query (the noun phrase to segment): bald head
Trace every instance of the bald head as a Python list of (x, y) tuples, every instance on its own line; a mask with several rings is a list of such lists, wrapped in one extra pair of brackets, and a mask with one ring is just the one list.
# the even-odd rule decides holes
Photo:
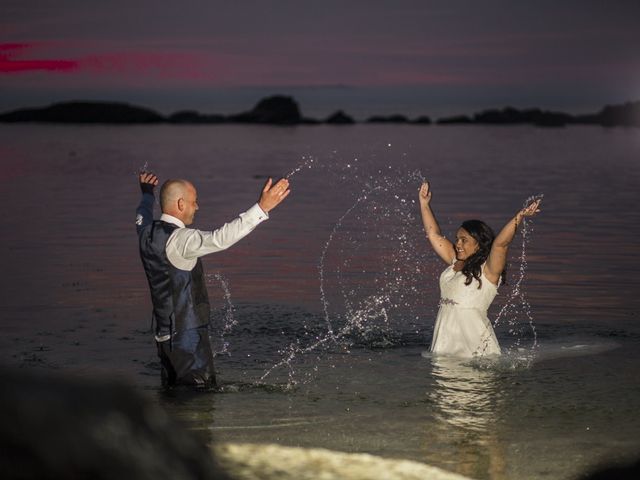
[(189, 181), (181, 179), (168, 179), (162, 186), (160, 192), (160, 201), (162, 212), (180, 219), (186, 225), (192, 224), (196, 209), (198, 210), (196, 189)]
[(160, 202), (163, 213), (168, 213), (165, 208), (171, 208), (171, 205), (181, 197), (183, 197), (189, 185), (192, 187), (191, 182), (181, 179), (170, 179), (165, 181), (160, 190)]

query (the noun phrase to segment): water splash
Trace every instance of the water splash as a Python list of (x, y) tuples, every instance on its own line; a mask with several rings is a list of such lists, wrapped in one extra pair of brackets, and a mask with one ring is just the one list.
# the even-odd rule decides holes
[(149, 172), (149, 163), (150, 162), (146, 161), (145, 162), (143, 165), (138, 167), (137, 171), (134, 171), (133, 174), (136, 178), (141, 174), (144, 172)]
[(311, 169), (316, 161), (315, 157), (309, 156), (302, 156), (303, 162), (294, 168), (288, 173), (286, 174), (284, 178), (288, 179), (290, 178), (299, 172), (304, 169)]
[(375, 187), (369, 189), (360, 196), (351, 207), (349, 207), (343, 215), (338, 219), (331, 232), (328, 239), (323, 248), (320, 258), (318, 270), (319, 270), (320, 286), (320, 299), (323, 306), (324, 317), (326, 322), (329, 336), (333, 337), (333, 327), (329, 315), (328, 309), (329, 303), (326, 296), (325, 289), (325, 283), (324, 266), (327, 253), (335, 235), (341, 227), (343, 222), (351, 213), (355, 208), (368, 199), (370, 194), (381, 187)]
[[(348, 315), (346, 324), (336, 332), (332, 331), (317, 337), (316, 341), (307, 346), (302, 346), (299, 338), (284, 349), (279, 351), (282, 356), (281, 360), (268, 369), (260, 378), (257, 383), (260, 384), (277, 369), (281, 367), (286, 367), (288, 371), (287, 387), (291, 389), (301, 382), (296, 379), (296, 372), (292, 364), (297, 356), (307, 354), (335, 344), (340, 346), (345, 353), (349, 353), (348, 346), (352, 343), (349, 339), (350, 335), (367, 331), (369, 320), (382, 318), (386, 325), (389, 321), (385, 305), (388, 299), (382, 296), (372, 296), (364, 299), (360, 307)], [(302, 383), (308, 382), (317, 371), (317, 366), (312, 372), (308, 372)]]
[[(416, 262), (416, 240), (423, 240), (416, 227), (415, 200), (408, 200), (403, 194), (408, 190), (417, 195), (416, 184), (425, 180), (420, 171), (414, 171), (404, 175), (384, 172), (381, 168), (376, 175), (361, 176), (355, 167), (355, 162), (346, 164), (345, 169), (349, 169), (348, 180), (364, 187), (353, 203), (336, 221), (321, 252), (318, 268), (320, 284), (320, 297), (326, 329), (325, 333), (318, 335), (308, 345), (302, 345), (299, 339), (280, 351), (282, 359), (267, 370), (258, 381), (262, 382), (277, 369), (283, 367), (288, 371), (289, 385), (296, 385), (298, 381), (293, 364), (296, 357), (316, 351), (337, 348), (347, 353), (354, 343), (374, 348), (389, 347), (397, 342), (396, 327), (392, 321), (407, 317), (394, 314), (401, 309), (417, 308), (413, 297), (420, 295), (415, 279), (425, 274), (423, 262)], [(327, 289), (327, 270), (329, 253), (335, 249), (339, 254), (339, 260), (333, 271), (341, 296), (340, 301), (344, 314), (331, 313)], [(356, 253), (365, 242), (381, 244), (379, 270), (369, 272), (361, 265)], [(344, 225), (348, 218), (358, 226), (354, 232)], [(335, 244), (338, 238), (347, 244), (347, 248), (340, 249)], [(309, 380), (318, 367), (314, 367), (313, 371), (308, 373), (305, 382)], [(392, 252), (387, 252), (389, 244), (396, 245)], [(359, 278), (354, 282), (351, 273)], [(364, 234), (364, 243), (359, 237)]]
[(278, 368), (283, 367), (287, 367), (289, 380), (288, 385), (292, 387), (298, 383), (295, 377), (295, 371), (293, 367), (293, 361), (299, 355), (311, 352), (330, 344), (337, 345), (339, 339), (343, 337), (348, 330), (343, 329), (336, 333), (333, 327), (328, 310), (329, 302), (327, 299), (325, 289), (325, 259), (330, 246), (336, 234), (341, 227), (344, 219), (348, 217), (355, 208), (368, 199), (368, 195), (375, 189), (371, 188), (359, 196), (352, 206), (351, 205), (337, 221), (332, 230), (327, 241), (324, 246), (321, 254), (318, 268), (320, 281), (320, 297), (323, 308), (323, 312), (327, 330), (326, 334), (317, 336), (315, 342), (305, 347), (301, 346), (298, 338), (295, 343), (291, 344), (285, 349), (278, 352), (283, 356), (281, 360), (268, 369), (259, 379), (257, 383), (261, 383)]
[[(231, 344), (226, 340), (225, 336), (231, 333), (234, 328), (239, 324), (234, 314), (235, 310), (231, 297), (231, 293), (228, 280), (219, 272), (206, 275), (210, 283), (214, 279), (219, 285), (222, 290), (225, 303), (223, 321), (223, 325), (216, 340), (221, 344), (221, 350), (214, 350), (214, 356), (225, 355), (231, 356), (229, 348)], [(290, 171), (284, 178), (289, 178), (304, 169), (311, 169), (316, 161), (315, 157), (310, 157), (303, 156), (303, 162)], [(148, 162), (145, 162), (144, 166), (141, 167), (138, 174), (148, 169)]]
[(235, 309), (231, 299), (231, 293), (228, 280), (219, 272), (208, 274), (207, 275), (208, 280), (211, 281), (211, 279), (215, 280), (219, 283), (222, 290), (225, 303), (224, 311), (223, 324), (221, 331), (219, 335), (219, 340), (223, 349), (214, 351), (214, 356), (223, 355), (223, 354), (230, 355), (229, 346), (229, 342), (225, 339), (225, 335), (228, 335), (238, 323), (234, 314)]
[[(493, 322), (494, 329), (506, 318), (509, 334), (515, 337), (515, 341), (507, 350), (508, 358), (514, 359), (514, 364), (522, 364), (529, 365), (532, 361), (538, 346), (537, 333), (530, 305), (526, 297), (523, 285), (528, 265), (526, 256), (527, 248), (533, 229), (533, 223), (530, 217), (523, 217), (521, 229), (521, 252), (518, 258), (519, 263), (517, 278), (508, 295), (505, 303), (500, 310)], [(526, 333), (519, 324), (519, 314), (524, 314), (530, 332), (532, 336), (532, 342), (530, 348), (523, 348), (522, 341)], [(532, 202), (544, 199), (542, 193), (528, 197), (524, 202), (522, 208), (529, 206)], [(488, 338), (479, 356), (484, 356), (488, 343)]]

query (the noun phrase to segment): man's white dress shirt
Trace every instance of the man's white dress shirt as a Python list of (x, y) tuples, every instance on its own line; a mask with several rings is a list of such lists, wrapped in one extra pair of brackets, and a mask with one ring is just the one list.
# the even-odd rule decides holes
[(266, 214), (257, 203), (248, 210), (232, 221), (213, 231), (203, 231), (186, 227), (182, 221), (168, 214), (162, 214), (159, 220), (179, 226), (172, 234), (167, 241), (166, 250), (167, 258), (174, 267), (182, 270), (191, 271), (195, 266), (198, 258), (207, 254), (225, 250), (247, 235), (258, 225), (270, 217)]

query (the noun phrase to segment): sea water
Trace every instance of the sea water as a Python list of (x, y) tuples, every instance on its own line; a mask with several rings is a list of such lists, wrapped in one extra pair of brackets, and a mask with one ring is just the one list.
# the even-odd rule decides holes
[[(4, 206), (2, 300), (2, 362), (20, 367), (74, 372), (85, 376), (118, 375), (129, 379), (189, 425), (219, 441), (277, 442), (286, 445), (320, 447), (422, 461), (477, 478), (570, 478), (599, 462), (623, 460), (638, 453), (640, 341), (637, 244), (640, 228), (636, 189), (640, 179), (640, 131), (632, 129), (383, 125), (276, 127), (244, 126), (1, 126), (0, 131), (0, 196)], [(159, 367), (150, 333), (150, 300), (137, 252), (134, 219), (139, 193), (134, 173), (144, 164), (161, 178), (187, 177), (198, 187), (200, 209), (194, 226), (204, 229), (217, 227), (253, 205), (267, 177), (289, 176), (293, 192), (262, 226), (229, 250), (204, 259), (213, 311), (212, 328), (220, 393), (195, 396), (165, 395), (159, 388)], [(425, 178), (432, 184), (434, 209), (443, 232), (452, 239), (461, 221), (479, 217), (498, 231), (532, 194), (544, 193), (542, 212), (528, 223), (525, 238), (519, 232), (510, 249), (508, 277), (489, 313), (506, 354), (498, 362), (461, 361), (423, 356), (430, 342), (439, 296), (437, 281), (442, 268), (423, 235), (416, 192)]]

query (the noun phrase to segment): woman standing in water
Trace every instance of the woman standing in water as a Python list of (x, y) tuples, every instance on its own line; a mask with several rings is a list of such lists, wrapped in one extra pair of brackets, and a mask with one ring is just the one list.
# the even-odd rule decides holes
[(535, 215), (539, 210), (540, 200), (536, 200), (520, 211), (505, 225), (497, 237), (488, 225), (478, 220), (466, 220), (457, 231), (455, 244), (443, 237), (430, 205), (432, 194), (428, 182), (424, 182), (419, 191), (420, 209), (425, 230), (432, 247), (438, 255), (448, 266), (440, 276), (441, 299), (430, 350), (434, 353), (454, 355), (460, 357), (470, 357), (501, 353), (499, 344), (487, 315), (487, 310), (495, 297), (499, 286), (504, 279), (507, 251), (523, 218)]

